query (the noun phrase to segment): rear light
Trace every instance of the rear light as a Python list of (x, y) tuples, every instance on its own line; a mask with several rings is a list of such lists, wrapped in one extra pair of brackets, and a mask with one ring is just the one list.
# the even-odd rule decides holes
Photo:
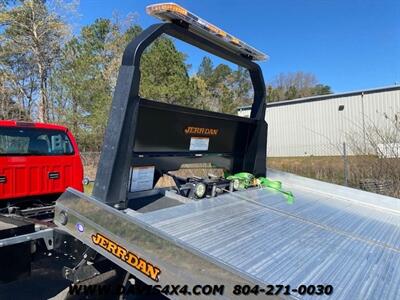
[(35, 127), (35, 124), (31, 122), (17, 121), (16, 124), (16, 126), (25, 127)]
[(194, 193), (197, 199), (198, 197), (199, 199), (204, 197), (206, 192), (206, 187), (204, 183), (198, 182), (200, 183), (196, 183), (194, 187)]

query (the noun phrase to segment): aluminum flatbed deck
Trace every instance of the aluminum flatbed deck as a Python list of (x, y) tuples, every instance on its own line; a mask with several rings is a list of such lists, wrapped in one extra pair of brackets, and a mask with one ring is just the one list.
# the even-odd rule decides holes
[[(288, 204), (282, 194), (266, 189), (256, 189), (226, 194), (216, 197), (143, 213), (128, 210), (129, 214), (111, 209), (115, 219), (120, 217), (126, 229), (131, 224), (147, 232), (147, 238), (134, 229), (131, 233), (112, 227), (109, 222), (106, 232), (96, 229), (126, 247), (161, 266), (160, 279), (163, 275), (163, 270), (174, 267), (165, 272), (169, 278), (166, 282), (191, 278), (195, 281), (200, 267), (205, 279), (215, 272), (223, 275), (215, 282), (224, 278), (229, 282), (239, 282), (264, 285), (271, 284), (281, 284), (296, 287), (302, 284), (310, 285), (329, 284), (334, 286), (334, 299), (373, 299), (378, 298), (395, 299), (399, 297), (400, 271), (400, 219), (398, 199), (388, 197), (321, 182), (285, 173), (270, 171), (268, 176), (282, 180), (287, 188), (295, 194), (295, 204)], [(81, 221), (87, 223), (87, 216), (94, 216), (95, 205), (87, 203), (88, 211), (83, 210), (84, 218), (77, 216)], [(61, 200), (60, 207), (67, 211), (71, 203)], [(307, 298), (307, 296), (292, 294), (296, 298)], [(111, 220), (104, 213), (102, 221)], [(161, 239), (165, 244), (161, 245), (157, 238)], [(180, 255), (179, 250), (189, 254)], [(222, 274), (225, 269), (230, 275)], [(96, 220), (96, 227), (102, 223)], [(113, 260), (118, 262), (114, 255)]]

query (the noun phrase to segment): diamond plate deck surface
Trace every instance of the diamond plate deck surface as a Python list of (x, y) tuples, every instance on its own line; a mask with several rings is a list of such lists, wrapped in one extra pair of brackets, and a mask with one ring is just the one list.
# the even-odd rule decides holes
[[(331, 284), (334, 288), (334, 299), (400, 299), (400, 214), (395, 210), (354, 201), (347, 201), (345, 197), (337, 198), (328, 193), (323, 193), (295, 184), (289, 184), (288, 188), (296, 195), (295, 204), (289, 205), (281, 194), (270, 190), (260, 189), (223, 195), (213, 199), (209, 199), (134, 216), (159, 230), (164, 234), (203, 254), (213, 260), (259, 282), (267, 284), (289, 284), (293, 287), (303, 284)], [(352, 189), (345, 189), (346, 193), (351, 193)]]

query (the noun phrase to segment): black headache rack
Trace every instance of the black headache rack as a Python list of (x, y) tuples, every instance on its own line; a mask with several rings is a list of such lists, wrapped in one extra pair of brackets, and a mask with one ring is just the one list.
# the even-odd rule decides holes
[[(193, 163), (209, 163), (233, 173), (244, 171), (260, 176), (266, 176), (266, 150), (267, 124), (265, 120), (265, 85), (260, 67), (249, 58), (236, 54), (209, 40), (203, 38), (190, 30), (190, 26), (171, 23), (162, 23), (151, 26), (145, 30), (128, 45), (124, 53), (115, 91), (93, 192), (93, 196), (98, 200), (111, 205), (118, 204), (121, 208), (126, 207), (131, 167), (154, 166), (153, 188), (161, 176), (167, 172), (179, 169), (182, 164)], [(200, 110), (143, 99), (139, 95), (140, 73), (140, 59), (146, 47), (163, 34), (167, 34), (248, 69), (254, 89), (254, 99), (250, 119), (231, 115)]]

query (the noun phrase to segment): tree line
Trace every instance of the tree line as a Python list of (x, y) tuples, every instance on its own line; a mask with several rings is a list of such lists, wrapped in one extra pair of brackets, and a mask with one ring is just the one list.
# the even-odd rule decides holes
[[(66, 125), (73, 131), (82, 149), (95, 151), (99, 149), (102, 142), (109, 109), (124, 47), (143, 30), (133, 17), (105, 19), (97, 19), (91, 24), (82, 27), (79, 33), (72, 34), (72, 25), (66, 16), (74, 14), (77, 6), (74, 0), (40, 0), (8, 1), (0, 1), (0, 119), (17, 119), (57, 123)], [(163, 36), (155, 41), (145, 52), (140, 65), (141, 71), (140, 95), (144, 98), (209, 110), (235, 114), (238, 106), (251, 104), (252, 98), (252, 87), (248, 71), (240, 67), (234, 69), (224, 63), (214, 66), (211, 59), (205, 56), (195, 73), (187, 62), (187, 56), (177, 49), (173, 40)], [(298, 72), (279, 75), (267, 85), (267, 97), (269, 101), (277, 101), (331, 92), (329, 86), (320, 85), (313, 74)]]

